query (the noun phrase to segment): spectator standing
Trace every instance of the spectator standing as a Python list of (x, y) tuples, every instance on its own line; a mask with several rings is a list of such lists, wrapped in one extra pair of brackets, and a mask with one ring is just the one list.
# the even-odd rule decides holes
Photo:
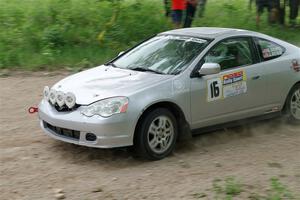
[(249, 7), (248, 5), (249, 9), (249, 10), (253, 10), (252, 9), (253, 0), (249, 0)]
[(295, 27), (296, 25), (296, 20), (298, 16), (299, 8), (300, 4), (300, 0), (290, 0), (289, 3), (290, 10), (290, 14), (289, 18), (290, 20), (290, 25), (291, 27)]
[(207, 1), (208, 0), (199, 0), (198, 6), (199, 4), (198, 8), (199, 12), (198, 10), (198, 16), (201, 18), (204, 16), (205, 8)]
[(277, 4), (279, 5), (278, 8), (278, 20), (281, 25), (284, 25), (285, 23), (286, 7), (286, 1), (288, 0), (278, 0)]
[(186, 8), (186, 1), (184, 0), (172, 0), (172, 20), (175, 28), (181, 28), (183, 13)]
[(194, 18), (198, 2), (198, 0), (187, 0), (186, 11), (186, 15), (184, 24), (184, 28), (191, 27), (192, 22)]
[(171, 12), (171, 4), (170, 0), (163, 0), (165, 9), (165, 16), (168, 17), (170, 16)]
[(256, 0), (257, 12), (256, 20), (256, 24), (259, 28), (260, 20), (260, 18), (263, 13), (265, 8), (268, 10), (268, 21), (270, 21), (270, 15), (272, 8), (271, 1), (269, 0)]

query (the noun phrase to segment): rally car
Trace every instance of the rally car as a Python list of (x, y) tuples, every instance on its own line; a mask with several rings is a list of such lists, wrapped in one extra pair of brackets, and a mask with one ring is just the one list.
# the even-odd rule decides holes
[(161, 159), (167, 156), (173, 151), (176, 141), (187, 134), (199, 133), (197, 130), (216, 126), (239, 120), (274, 114), (283, 114), (288, 121), (296, 123), (300, 121), (300, 48), (283, 41), (260, 33), (244, 30), (221, 28), (189, 28), (173, 30), (161, 33), (120, 54), (108, 63), (67, 77), (51, 87), (45, 86), (44, 91), (44, 96), (38, 108), (41, 128), (50, 136), (61, 141), (92, 147), (107, 148), (130, 146), (136, 154), (151, 160)]

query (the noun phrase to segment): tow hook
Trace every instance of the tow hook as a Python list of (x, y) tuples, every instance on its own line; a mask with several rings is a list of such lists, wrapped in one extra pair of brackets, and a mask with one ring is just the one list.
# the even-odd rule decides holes
[(38, 112), (38, 107), (35, 107), (33, 106), (28, 109), (29, 114), (33, 114), (37, 112)]

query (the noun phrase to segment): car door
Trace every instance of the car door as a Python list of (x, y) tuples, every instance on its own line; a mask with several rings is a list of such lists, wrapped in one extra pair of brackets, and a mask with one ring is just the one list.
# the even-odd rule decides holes
[(199, 63), (200, 66), (205, 63), (218, 63), (221, 67), (221, 72), (217, 74), (207, 75), (204, 76), (191, 78), (191, 106), (192, 128), (198, 128), (227, 122), (261, 114), (265, 111), (265, 104), (266, 82), (264, 78), (264, 69), (262, 65), (257, 64), (255, 55), (254, 45), (250, 37), (241, 37), (239, 38), (231, 38), (223, 40), (213, 46)]

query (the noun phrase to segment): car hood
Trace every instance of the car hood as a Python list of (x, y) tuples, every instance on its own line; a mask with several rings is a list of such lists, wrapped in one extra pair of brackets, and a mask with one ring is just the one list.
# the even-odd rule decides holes
[(99, 100), (111, 97), (118, 96), (125, 96), (129, 97), (130, 95), (139, 91), (155, 85), (172, 77), (172, 75), (164, 75), (156, 74), (149, 72), (141, 72), (111, 67), (102, 65), (73, 75), (66, 78), (60, 81), (53, 86), (53, 89), (64, 92), (64, 93), (71, 92), (76, 95), (76, 103), (82, 105), (87, 105)]

